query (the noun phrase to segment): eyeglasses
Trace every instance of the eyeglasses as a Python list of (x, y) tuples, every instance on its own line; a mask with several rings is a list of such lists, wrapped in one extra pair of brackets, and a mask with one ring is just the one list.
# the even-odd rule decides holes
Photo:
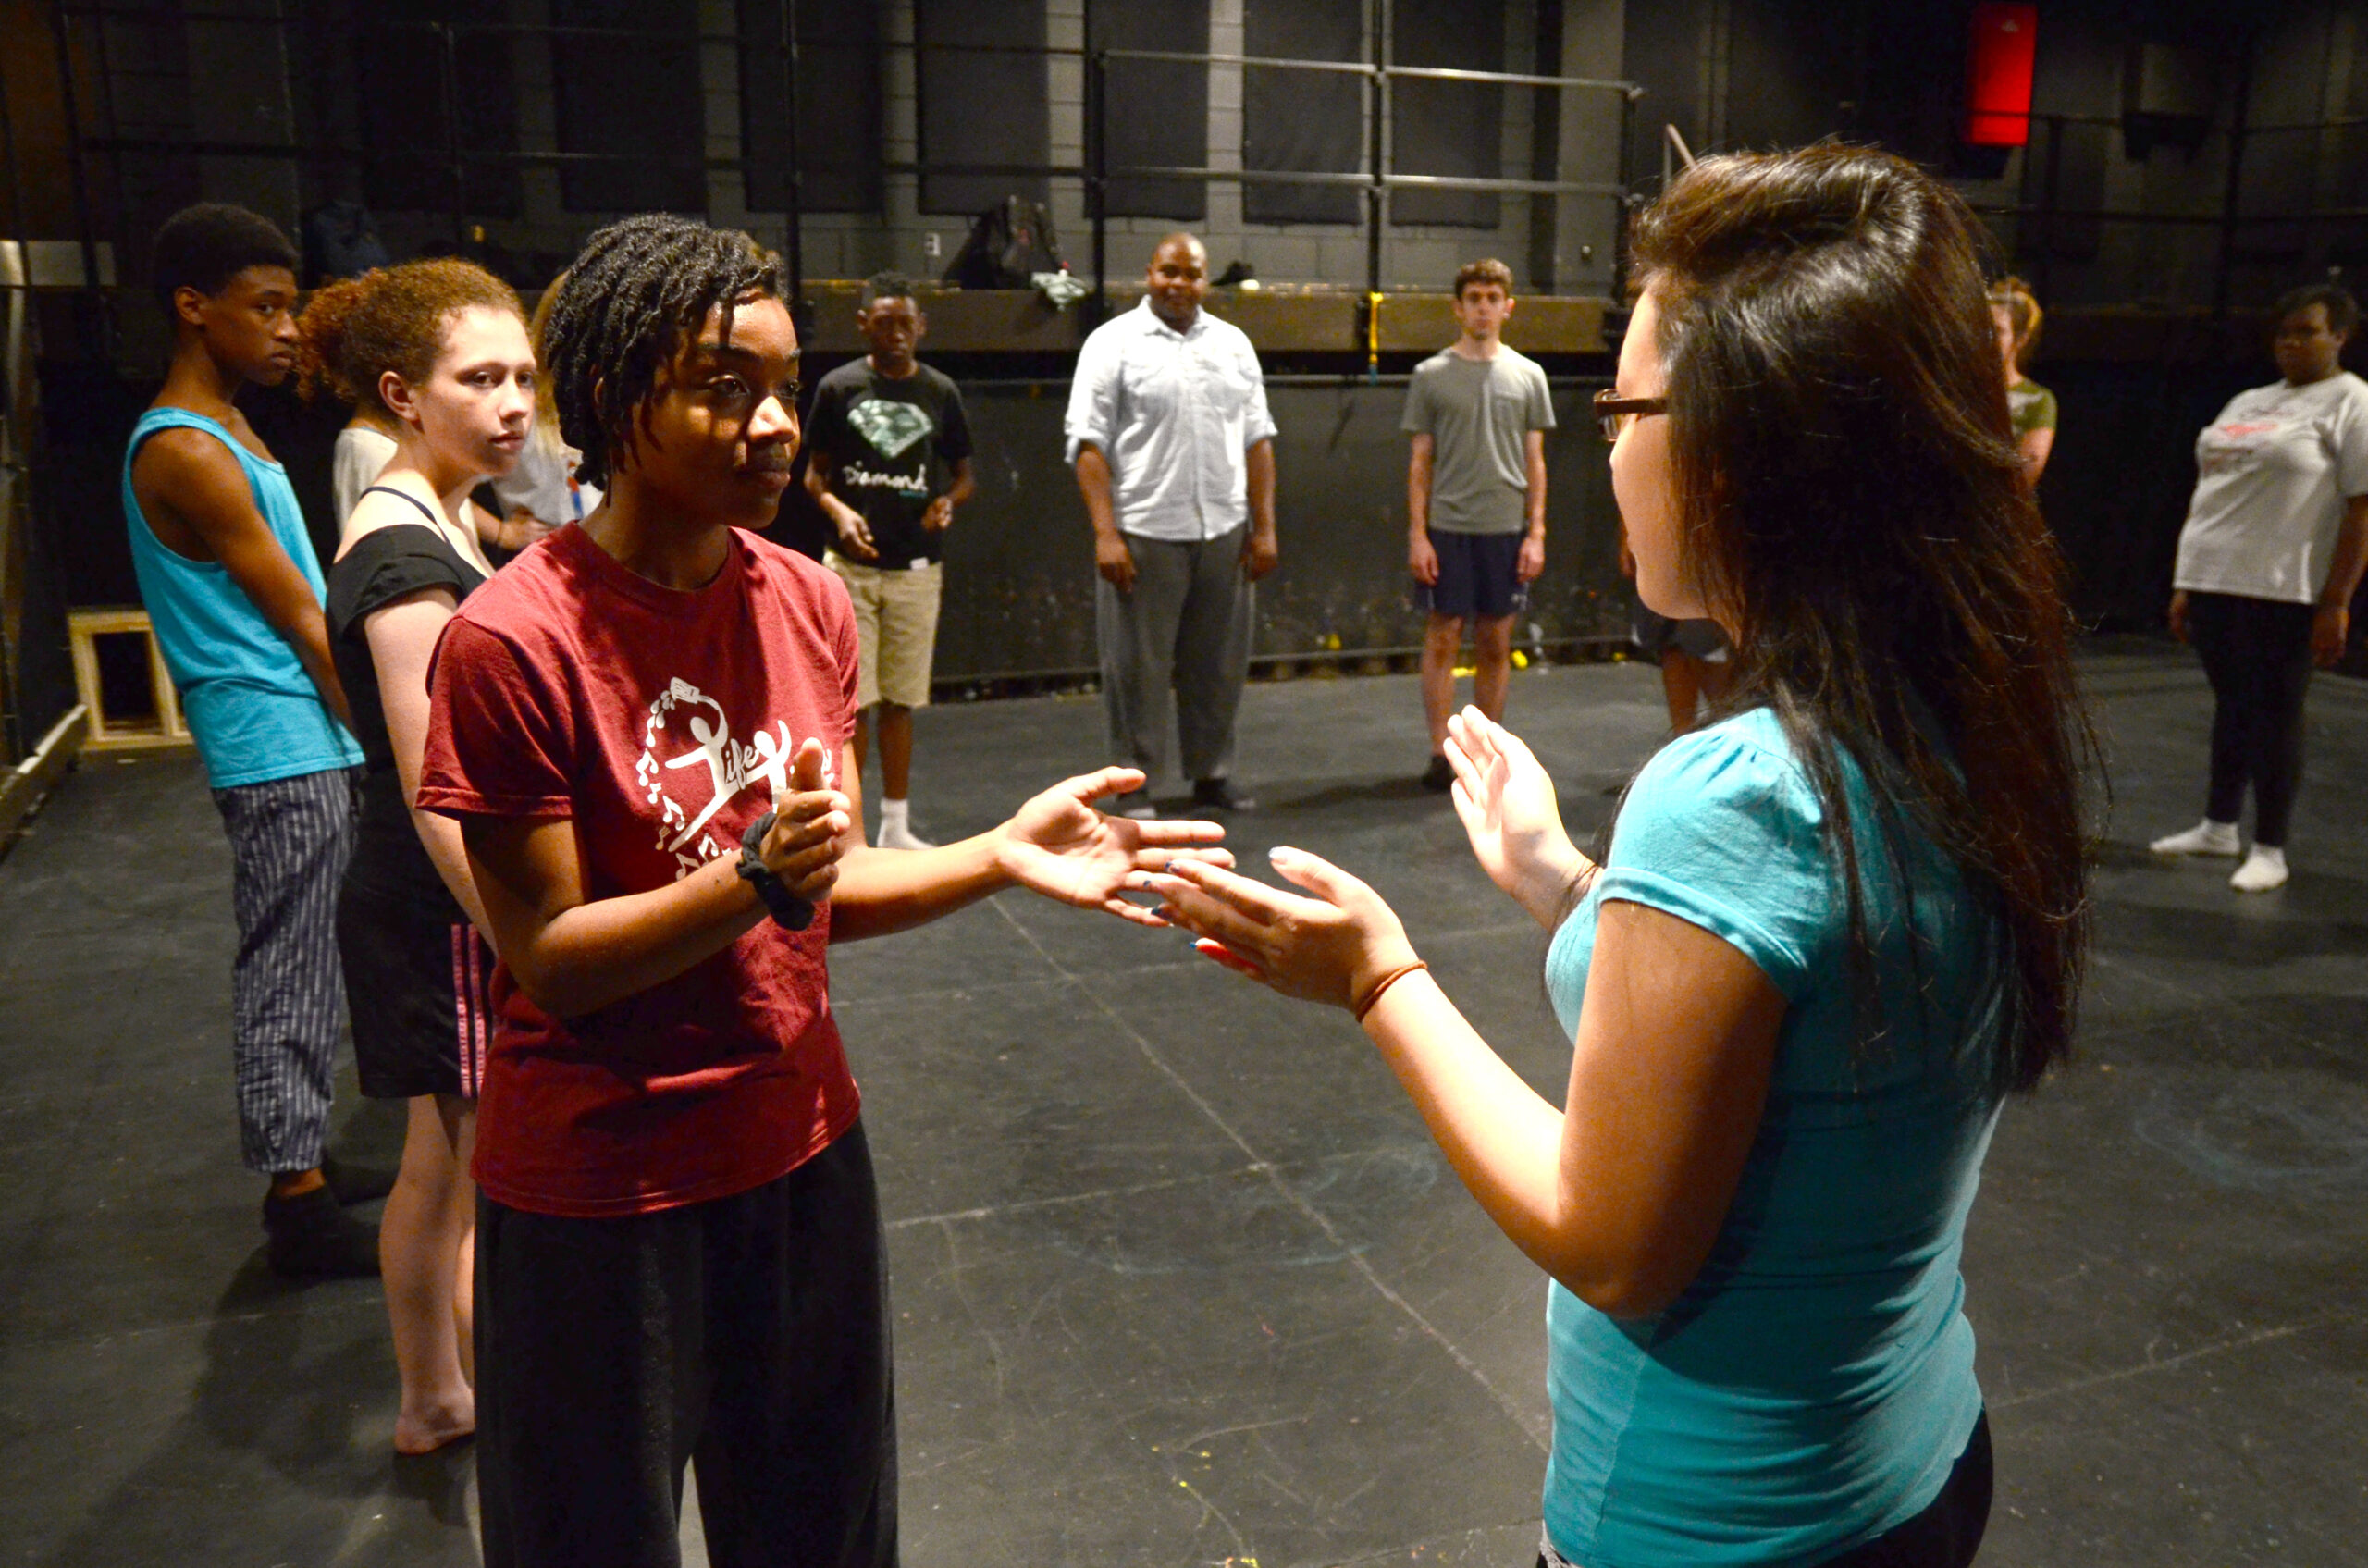
[(1667, 398), (1622, 398), (1610, 389), (1593, 395), (1592, 407), (1599, 424), (1604, 439), (1609, 443), (1615, 442), (1635, 418), (1667, 414), (1668, 404)]

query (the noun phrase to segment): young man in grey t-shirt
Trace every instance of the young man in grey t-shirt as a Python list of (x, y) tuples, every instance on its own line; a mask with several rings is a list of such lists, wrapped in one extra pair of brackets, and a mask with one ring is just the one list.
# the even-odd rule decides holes
[(1475, 654), (1474, 702), (1492, 719), (1502, 720), (1508, 690), (1513, 623), (1544, 564), (1546, 483), (1544, 432), (1555, 425), (1547, 379), (1538, 364), (1501, 342), (1501, 327), (1513, 309), (1511, 269), (1499, 260), (1486, 259), (1467, 264), (1455, 277), (1455, 309), (1462, 331), (1456, 342), (1416, 367), (1400, 426), (1412, 437), (1409, 473), (1410, 567), (1428, 616), (1422, 663), (1422, 691), (1429, 731), (1430, 760), (1423, 783), (1437, 792), (1450, 788), (1453, 774), (1443, 754), (1455, 688), (1455, 663), (1467, 621), (1473, 622)]

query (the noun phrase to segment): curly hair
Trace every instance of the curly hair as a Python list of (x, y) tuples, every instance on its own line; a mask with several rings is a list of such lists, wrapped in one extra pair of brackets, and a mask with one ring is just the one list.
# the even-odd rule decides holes
[(526, 319), (521, 301), (511, 286), (475, 264), (452, 257), (405, 262), (325, 285), (311, 295), (298, 322), (301, 338), (296, 388), (306, 401), (316, 401), (324, 390), (347, 403), (388, 413), (378, 390), (382, 375), (391, 370), (414, 385), (425, 381), (432, 370), (451, 317), (467, 309), (485, 308)]
[(667, 371), (711, 313), (721, 309), (728, 340), (732, 306), (758, 298), (786, 299), (788, 290), (781, 259), (746, 234), (672, 215), (644, 214), (598, 229), (551, 293), (540, 350), (564, 439), (583, 453), (579, 475), (585, 483), (606, 486), (615, 455), (628, 451)]

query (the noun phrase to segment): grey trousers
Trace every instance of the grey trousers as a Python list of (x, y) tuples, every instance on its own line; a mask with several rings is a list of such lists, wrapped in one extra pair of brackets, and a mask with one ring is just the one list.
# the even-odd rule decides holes
[(1183, 776), (1197, 782), (1228, 777), (1233, 757), (1235, 725), (1253, 627), (1253, 588), (1240, 562), (1248, 524), (1199, 543), (1178, 543), (1125, 536), (1137, 570), (1133, 589), (1122, 595), (1104, 578), (1096, 590), (1098, 647), (1113, 759), (1157, 777), (1166, 758), (1172, 704)]
[(233, 969), (234, 1068), (243, 1162), (253, 1170), (273, 1174), (305, 1170), (320, 1165), (331, 1103), (334, 1058), (347, 1008), (335, 924), (339, 889), (352, 848), (358, 770), (339, 769), (213, 792), (233, 851), (232, 894), (240, 940)]

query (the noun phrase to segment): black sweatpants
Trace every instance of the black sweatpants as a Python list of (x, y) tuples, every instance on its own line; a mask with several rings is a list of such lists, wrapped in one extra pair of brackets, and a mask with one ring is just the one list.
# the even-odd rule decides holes
[(2312, 605), (2200, 592), (2189, 595), (2189, 631), (2215, 697), (2206, 816), (2216, 822), (2237, 822), (2249, 782), (2254, 793), (2257, 845), (2283, 847), (2302, 772), (2304, 747), (2304, 702), (2312, 669), (2311, 637), (2314, 611)]
[(693, 1458), (709, 1559), (719, 1568), (888, 1568), (897, 1563), (893, 1388), (882, 1236), (868, 1146), (859, 1122), (798, 1169), (747, 1193), (618, 1220), (562, 1218), (521, 1212), (480, 1197), (476, 1249), (477, 1457), (487, 1568), (679, 1568), (679, 1509), (685, 1461)]

